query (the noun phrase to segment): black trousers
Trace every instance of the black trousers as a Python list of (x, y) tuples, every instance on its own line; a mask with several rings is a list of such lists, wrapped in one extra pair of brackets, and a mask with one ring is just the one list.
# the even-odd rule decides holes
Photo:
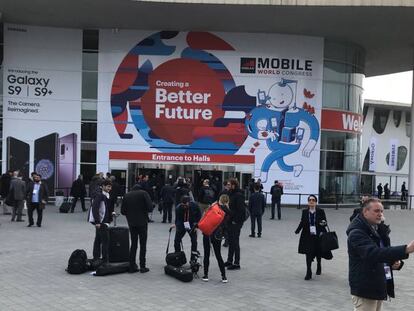
[(196, 230), (190, 231), (178, 229), (177, 228), (175, 236), (174, 243), (175, 252), (180, 252), (181, 248), (182, 239), (187, 232), (190, 236), (191, 242), (191, 257), (189, 258), (194, 259), (195, 257), (194, 253), (197, 253), (197, 234)]
[(221, 239), (219, 240), (217, 239), (213, 236), (207, 236), (203, 234), (203, 239), (204, 257), (203, 261), (204, 269), (204, 275), (208, 275), (209, 266), (210, 248), (211, 250), (210, 243), (213, 247), (215, 256), (217, 260), (222, 277), (226, 277), (224, 262), (221, 255)]
[(130, 266), (135, 266), (136, 264), (136, 255), (138, 244), (138, 239), (139, 237), (140, 249), (139, 257), (140, 267), (142, 268), (146, 267), (146, 253), (147, 235), (148, 227), (149, 226), (146, 225), (142, 226), (135, 226), (129, 227), (131, 239), (130, 258)]
[(281, 201), (272, 201), (271, 204), (271, 218), (274, 219), (275, 217), (275, 205), (277, 208), (277, 214), (279, 221), (281, 218)]
[(167, 220), (167, 215), (168, 217), (168, 222), (171, 223), (172, 221), (172, 214), (173, 202), (169, 203), (163, 202), (162, 206), (163, 208), (163, 222), (166, 222)]
[[(311, 272), (311, 267), (313, 260), (316, 257), (311, 254), (306, 254), (306, 259), (307, 271), (310, 272)], [(321, 265), (321, 258), (320, 256), (316, 256), (318, 266), (319, 265)]]
[(41, 225), (42, 222), (43, 208), (42, 209), (39, 203), (30, 203), (28, 207), (28, 212), (29, 224), (32, 225), (34, 224), (33, 213), (34, 210), (36, 210), (37, 214), (37, 225)]
[(80, 199), (81, 203), (82, 210), (85, 211), (86, 211), (85, 204), (85, 199), (84, 197), (80, 197), (74, 196), (72, 202), (71, 211), (75, 211), (74, 210), (76, 206), (77, 200)]
[(93, 259), (98, 259), (100, 258), (102, 253), (102, 258), (104, 262), (108, 262), (109, 237), (109, 231), (107, 225), (103, 224), (101, 224), (100, 228), (96, 228), (95, 238), (93, 246)]
[(251, 221), (251, 234), (254, 235), (255, 233), (255, 225), (257, 221), (258, 230), (258, 234), (261, 235), (262, 231), (262, 215), (252, 215), (251, 213), (250, 217)]
[(227, 262), (232, 263), (233, 263), (233, 257), (234, 259), (234, 264), (239, 266), (240, 262), (240, 246), (239, 241), (242, 224), (235, 224), (231, 223), (228, 227), (228, 236), (229, 246)]

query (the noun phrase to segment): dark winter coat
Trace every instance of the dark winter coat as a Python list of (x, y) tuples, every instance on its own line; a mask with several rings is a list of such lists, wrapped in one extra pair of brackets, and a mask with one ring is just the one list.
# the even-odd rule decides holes
[(207, 186), (202, 186), (200, 189), (198, 198), (198, 202), (205, 204), (210, 204), (214, 202), (215, 200), (215, 193), (214, 191), (211, 187)]
[(149, 195), (146, 191), (138, 189), (127, 192), (123, 198), (121, 209), (121, 214), (126, 216), (129, 227), (145, 226), (148, 222), (148, 213), (152, 211), (152, 203), (151, 199)]
[[(176, 229), (177, 231), (181, 231), (185, 230), (184, 223), (185, 221), (189, 221), (191, 229), (195, 227), (193, 226), (198, 223), (200, 221), (201, 217), (201, 211), (198, 205), (194, 202), (190, 202), (189, 205), (188, 210), (184, 208), (184, 207), (181, 203), (177, 205), (176, 210), (176, 217), (175, 221)], [(187, 214), (188, 211), (188, 216)]]
[(83, 180), (78, 178), (72, 184), (70, 195), (74, 197), (80, 197), (82, 198), (86, 196), (86, 189)]
[(160, 196), (162, 201), (167, 204), (171, 204), (174, 202), (175, 194), (176, 190), (175, 189), (172, 185), (167, 184), (161, 189)]
[(231, 213), (229, 221), (229, 223), (232, 223), (243, 224), (245, 215), (245, 211), (246, 207), (244, 195), (241, 189), (237, 188), (239, 189), (231, 189), (228, 193), (230, 199), (229, 206)]
[(278, 184), (272, 186), (270, 191), (271, 195), (271, 198), (272, 202), (279, 202), (281, 201), (281, 197), (283, 194), (283, 187)]
[(103, 223), (108, 224), (112, 222), (112, 210), (111, 210), (109, 198), (104, 194), (103, 194), (101, 190), (101, 193), (98, 193), (93, 200), (91, 208), (90, 208), (88, 221), (94, 225)]
[(250, 196), (248, 205), (250, 214), (253, 216), (259, 216), (263, 214), (265, 210), (266, 202), (265, 196), (261, 193), (259, 192), (255, 192)]
[[(300, 254), (304, 254), (321, 257), (328, 259), (332, 258), (331, 252), (324, 254), (320, 251), (319, 238), (321, 234), (326, 232), (326, 222), (327, 222), (325, 213), (323, 209), (316, 207), (315, 223), (316, 229), (316, 235), (311, 235), (310, 230), (310, 215), (309, 208), (303, 209), (300, 223), (295, 231), (296, 234), (301, 233), (299, 241), (298, 251)], [(322, 223), (325, 222), (325, 225)]]
[[(408, 258), (408, 254), (405, 253), (406, 245), (391, 247), (388, 227), (383, 225), (379, 225), (377, 230), (368, 224), (362, 214), (359, 214), (352, 222), (347, 229), (348, 241), (349, 269), (349, 283), (352, 295), (375, 300), (384, 300), (388, 297), (395, 297), (393, 279), (386, 281), (384, 267), (384, 262), (390, 265), (399, 260)], [(384, 247), (380, 247), (382, 242)]]
[(6, 173), (2, 175), (1, 174), (0, 183), (1, 183), (0, 188), (0, 194), (3, 198), (7, 197), (8, 193), (9, 193), (11, 178), (10, 174)]
[(181, 182), (180, 183), (179, 182), (175, 188), (175, 203), (176, 205), (180, 203), (183, 196), (188, 196), (190, 192), (190, 190), (187, 185)]
[[(42, 208), (47, 203), (49, 194), (48, 188), (46, 183), (45, 182), (41, 182), (39, 190), (39, 201), (41, 205), (42, 203)], [(26, 201), (29, 206), (32, 202), (32, 197), (35, 183), (33, 182), (31, 182), (28, 187), (27, 189), (26, 196)]]

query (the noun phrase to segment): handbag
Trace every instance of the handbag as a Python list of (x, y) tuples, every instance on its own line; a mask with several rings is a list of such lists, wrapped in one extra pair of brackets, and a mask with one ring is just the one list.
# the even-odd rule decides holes
[(320, 246), (322, 253), (330, 252), (331, 251), (339, 248), (338, 238), (336, 232), (334, 231), (330, 231), (328, 224), (327, 227), (326, 225), (328, 232), (321, 233), (320, 240)]
[[(187, 263), (186, 256), (183, 250), (182, 250), (178, 252), (169, 253), (169, 250), (170, 240), (172, 228), (170, 228), (169, 231), (169, 235), (167, 247), (166, 252), (166, 261), (167, 265), (170, 265), (175, 267), (179, 267)], [(181, 248), (183, 249), (182, 242), (181, 244)]]

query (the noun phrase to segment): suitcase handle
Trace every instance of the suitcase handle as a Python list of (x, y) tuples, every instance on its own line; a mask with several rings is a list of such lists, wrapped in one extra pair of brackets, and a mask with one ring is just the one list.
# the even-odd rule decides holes
[[(171, 233), (174, 228), (175, 227), (170, 227), (169, 230), (168, 244), (167, 245), (166, 254), (168, 254), (169, 250), (170, 241)], [(181, 240), (181, 249), (184, 250), (183, 244)]]

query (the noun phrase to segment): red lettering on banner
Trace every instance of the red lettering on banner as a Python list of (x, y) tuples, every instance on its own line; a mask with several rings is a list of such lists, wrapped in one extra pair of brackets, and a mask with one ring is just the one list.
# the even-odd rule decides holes
[(345, 111), (340, 111), (323, 109), (322, 111), (321, 128), (325, 130), (334, 130), (338, 131), (351, 132), (359, 134), (362, 133), (363, 123), (363, 116), (359, 114), (354, 113)]
[(166, 162), (200, 163), (217, 163), (250, 164), (254, 164), (255, 156), (247, 155), (228, 155), (206, 154), (190, 154), (168, 153), (144, 152), (116, 151), (109, 151), (109, 159), (114, 160), (139, 160), (143, 161)]

